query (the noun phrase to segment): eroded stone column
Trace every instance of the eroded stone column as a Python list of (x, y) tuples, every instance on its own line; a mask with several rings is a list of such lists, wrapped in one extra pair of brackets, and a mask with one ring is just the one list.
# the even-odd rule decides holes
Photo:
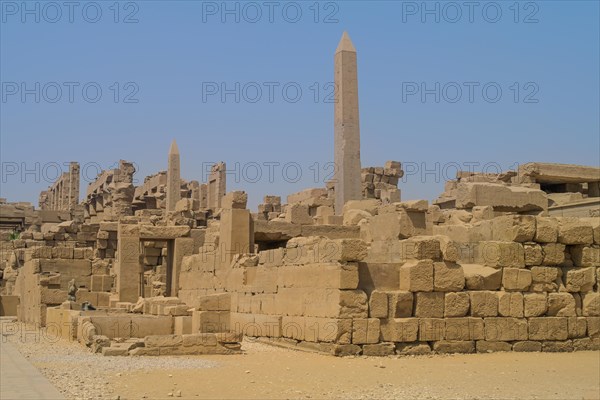
[(78, 162), (71, 162), (69, 168), (69, 209), (71, 210), (79, 203), (79, 199), (80, 191), (79, 193), (80, 181), (80, 168)]
[(226, 166), (224, 162), (220, 162), (212, 166), (208, 181), (208, 208), (215, 210), (221, 208), (222, 200), (226, 193)]
[(140, 247), (139, 226), (136, 224), (126, 224), (118, 223), (118, 247), (117, 245), (118, 258), (115, 265), (117, 293), (121, 302), (136, 302), (139, 296), (140, 270)]
[(236, 254), (249, 253), (254, 252), (254, 233), (253, 222), (249, 210), (245, 209), (239, 209), (223, 208), (221, 212), (219, 251), (220, 260), (223, 265), (229, 265)]
[(181, 266), (183, 259), (183, 257), (188, 256), (193, 254), (194, 250), (194, 238), (182, 237), (174, 239), (174, 244), (173, 249), (174, 253), (172, 258), (173, 262), (171, 274), (171, 279), (170, 296), (177, 296), (179, 287), (179, 277), (181, 270)]

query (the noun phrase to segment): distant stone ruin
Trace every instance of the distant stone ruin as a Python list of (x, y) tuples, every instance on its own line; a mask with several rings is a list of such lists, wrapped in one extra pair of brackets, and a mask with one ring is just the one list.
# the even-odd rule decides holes
[(225, 162), (215, 164), (205, 182), (182, 180), (178, 145), (173, 141), (164, 165), (168, 168), (145, 178), (136, 188), (133, 163), (121, 160), (118, 168), (101, 172), (79, 203), (79, 168), (77, 162), (40, 196), (39, 210), (27, 203), (0, 202), (0, 268), (2, 272), (0, 306), (1, 315), (17, 315), (22, 322), (50, 328), (63, 339), (76, 340), (93, 351), (107, 356), (213, 354), (239, 353), (243, 336), (258, 338), (266, 343), (339, 356), (360, 354), (372, 356), (503, 351), (565, 351), (600, 350), (600, 167), (535, 162), (524, 164), (514, 171), (491, 174), (460, 171), (436, 200), (403, 200), (398, 185), (403, 173), (401, 161), (387, 161), (380, 166), (361, 167), (358, 105), (357, 52), (345, 33), (335, 53), (335, 77), (339, 90), (335, 111), (335, 177), (324, 187), (306, 189), (286, 196), (265, 195), (256, 212), (249, 211), (245, 191), (227, 191)]

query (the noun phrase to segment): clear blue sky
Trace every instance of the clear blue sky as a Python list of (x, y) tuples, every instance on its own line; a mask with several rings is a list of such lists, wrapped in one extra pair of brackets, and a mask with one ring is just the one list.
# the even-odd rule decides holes
[[(439, 15), (425, 13), (422, 2), (372, 1), (306, 2), (227, 2), (227, 7), (240, 12), (226, 15), (223, 2), (169, 1), (105, 2), (75, 2), (72, 11), (62, 3), (27, 2), (31, 15), (19, 2), (2, 1), (0, 68), (2, 94), (0, 115), (2, 176), (0, 196), (12, 201), (34, 201), (56, 173), (56, 165), (78, 160), (84, 169), (82, 196), (97, 167), (110, 168), (121, 158), (137, 163), (137, 180), (166, 168), (169, 143), (175, 137), (181, 150), (183, 179), (203, 179), (203, 163), (225, 161), (232, 172), (228, 177), (228, 190), (247, 190), (253, 209), (265, 194), (285, 195), (310, 187), (322, 186), (333, 156), (333, 104), (326, 102), (333, 76), (333, 54), (343, 31), (347, 29), (358, 51), (362, 166), (382, 166), (386, 160), (400, 160), (412, 171), (400, 185), (403, 199), (434, 198), (443, 190), (443, 180), (453, 177), (457, 166), (493, 172), (496, 165), (506, 169), (518, 163), (538, 161), (600, 165), (599, 87), (599, 2), (590, 1), (493, 2), (476, 2), (471, 11), (463, 3), (427, 2), (428, 9), (439, 9)], [(239, 104), (231, 93), (222, 101), (220, 93), (209, 95), (214, 83), (233, 89), (239, 81)], [(268, 82), (275, 82), (273, 99), (269, 102)], [(421, 84), (433, 90), (422, 99)], [(103, 91), (98, 101), (93, 103), (97, 86)], [(303, 177), (293, 183), (298, 165)], [(298, 86), (303, 95), (294, 103)], [(262, 96), (257, 99), (256, 87), (262, 87)], [(495, 103), (497, 87), (503, 92)], [(37, 171), (22, 176), (23, 169)], [(282, 166), (288, 163), (286, 180)], [(259, 165), (263, 176), (255, 177)], [(74, 89), (69, 100), (69, 84)]]

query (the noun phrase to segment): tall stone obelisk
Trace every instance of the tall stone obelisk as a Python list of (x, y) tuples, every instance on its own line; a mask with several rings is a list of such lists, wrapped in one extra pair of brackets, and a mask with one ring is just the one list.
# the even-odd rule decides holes
[(168, 161), (167, 177), (166, 210), (169, 211), (174, 211), (176, 203), (180, 200), (181, 195), (180, 190), (181, 185), (180, 180), (180, 156), (177, 144), (174, 139), (169, 150)]
[(358, 200), (362, 199), (361, 176), (359, 115), (357, 68), (357, 55), (356, 50), (347, 33), (344, 32), (335, 53), (334, 63), (335, 73), (335, 87), (336, 91), (335, 100), (334, 120), (335, 126), (334, 130), (335, 192), (335, 213), (340, 216), (344, 203), (350, 200)]

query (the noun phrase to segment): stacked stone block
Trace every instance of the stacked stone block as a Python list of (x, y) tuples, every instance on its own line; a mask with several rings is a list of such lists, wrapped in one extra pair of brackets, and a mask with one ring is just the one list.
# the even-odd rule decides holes
[[(600, 316), (598, 223), (581, 219), (507, 215), (489, 219), (489, 234), (481, 241), (470, 244), (468, 257), (463, 254), (463, 244), (447, 236), (415, 235), (414, 223), (404, 213), (427, 213), (427, 203), (409, 202), (386, 206), (375, 206), (375, 211), (366, 203), (353, 205), (346, 210), (364, 208), (371, 240), (300, 237), (288, 240), (286, 247), (261, 251), (255, 255), (239, 255), (226, 267), (206, 258), (202, 264), (194, 255), (188, 260), (188, 268), (203, 272), (197, 276), (207, 291), (222, 291), (231, 298), (229, 329), (246, 335), (264, 337), (293, 347), (323, 351), (337, 355), (373, 355), (508, 351), (560, 351), (600, 349)], [(374, 260), (386, 244), (395, 253), (395, 260)]]
[(268, 196), (264, 196), (263, 203), (259, 204), (258, 208), (258, 212), (255, 217), (260, 220), (272, 220), (279, 217), (282, 212), (281, 197), (279, 196)]
[(362, 168), (361, 173), (362, 197), (368, 199), (368, 198), (379, 199), (386, 203), (392, 203), (401, 201), (400, 190), (398, 187), (399, 180), (403, 175), (403, 171), (401, 167), (401, 163), (397, 161), (387, 161), (384, 167), (370, 167)]

